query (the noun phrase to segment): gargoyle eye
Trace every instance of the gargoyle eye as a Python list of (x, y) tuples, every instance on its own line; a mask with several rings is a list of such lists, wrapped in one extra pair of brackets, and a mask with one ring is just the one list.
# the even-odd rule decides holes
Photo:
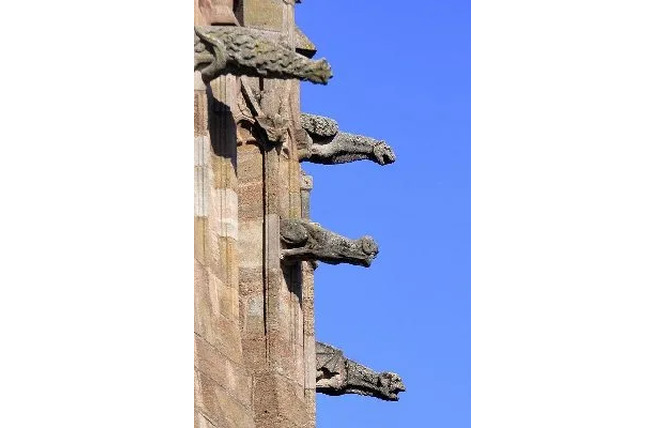
[(361, 240), (361, 247), (363, 252), (368, 255), (374, 255), (378, 253), (378, 247), (376, 243), (372, 238), (368, 237), (363, 237)]

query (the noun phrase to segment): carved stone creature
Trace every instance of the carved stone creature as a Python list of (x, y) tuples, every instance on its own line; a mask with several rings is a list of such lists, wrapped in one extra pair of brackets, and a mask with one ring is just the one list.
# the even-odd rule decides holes
[(328, 395), (337, 396), (345, 394), (355, 394), (374, 397), (389, 401), (398, 401), (398, 393), (407, 391), (400, 376), (392, 372), (383, 372), (379, 373), (345, 357), (342, 351), (324, 343), (316, 342), (317, 373), (316, 378), (316, 391)]
[(369, 267), (379, 251), (378, 246), (372, 238), (367, 236), (354, 240), (339, 235), (325, 229), (318, 224), (302, 219), (283, 219), (280, 226), (281, 240), (286, 248), (282, 250), (282, 259), (289, 261), (319, 261), (331, 264), (345, 263)]
[(299, 146), (299, 152), (300, 160), (315, 163), (328, 165), (346, 163), (361, 160), (370, 160), (381, 165), (386, 165), (395, 162), (396, 158), (392, 148), (383, 141), (363, 136), (340, 132), (336, 121), (326, 117), (303, 113), (301, 117), (301, 126), (307, 132), (307, 137)]
[(315, 61), (295, 52), (287, 46), (268, 40), (260, 30), (233, 26), (196, 26), (195, 31), (194, 49), (195, 53), (195, 70), (200, 70), (204, 80), (208, 81), (225, 74), (284, 79), (296, 79), (325, 84), (331, 77), (331, 67), (325, 59)]
[[(241, 85), (242, 101), (239, 105), (238, 113), (241, 120), (248, 124), (254, 125), (254, 137), (269, 145), (274, 145), (283, 143), (287, 134), (289, 126), (289, 121), (278, 112), (267, 114), (263, 111), (260, 104), (261, 92), (256, 93), (252, 88), (252, 85), (244, 75), (240, 79)], [(280, 107), (280, 112), (283, 105), (283, 103)]]

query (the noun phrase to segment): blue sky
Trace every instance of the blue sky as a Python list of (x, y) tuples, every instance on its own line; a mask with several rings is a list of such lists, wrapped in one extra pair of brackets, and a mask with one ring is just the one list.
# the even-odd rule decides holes
[(397, 163), (382, 167), (367, 161), (330, 167), (303, 163), (305, 170), (314, 177), (311, 218), (328, 228), (353, 238), (369, 233), (379, 242), (380, 253), (371, 268), (320, 265), (315, 274), (316, 320), (317, 338), (343, 349), (348, 356), (374, 369), (395, 371), (402, 375), (408, 390), (397, 404), (360, 396), (317, 397), (317, 424), (318, 428), (465, 427), (470, 426), (470, 2), (465, 0), (417, 2), (338, 0), (303, 2), (297, 9), (297, 23), (319, 48), (318, 57), (326, 57), (333, 67), (334, 77), (327, 86), (302, 85), (302, 110), (335, 118), (344, 131), (385, 139), (396, 151)]

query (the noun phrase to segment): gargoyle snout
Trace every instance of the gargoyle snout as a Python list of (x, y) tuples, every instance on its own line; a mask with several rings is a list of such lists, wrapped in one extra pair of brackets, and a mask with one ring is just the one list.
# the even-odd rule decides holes
[(366, 267), (369, 267), (376, 256), (379, 252), (379, 248), (378, 245), (374, 239), (368, 236), (364, 236), (359, 240), (360, 244), (361, 250), (364, 256), (361, 261), (361, 264)]
[(374, 157), (376, 162), (381, 165), (386, 165), (394, 163), (396, 160), (396, 156), (393, 150), (385, 141), (381, 140), (379, 143), (374, 146), (373, 151)]
[(374, 258), (379, 252), (378, 245), (374, 239), (368, 236), (361, 237), (361, 247), (364, 253)]
[(379, 377), (379, 384), (385, 388), (386, 388), (387, 398), (390, 401), (398, 401), (399, 399), (398, 395), (402, 392), (405, 392), (406, 390), (405, 386), (401, 378), (397, 373), (389, 372), (382, 372)]

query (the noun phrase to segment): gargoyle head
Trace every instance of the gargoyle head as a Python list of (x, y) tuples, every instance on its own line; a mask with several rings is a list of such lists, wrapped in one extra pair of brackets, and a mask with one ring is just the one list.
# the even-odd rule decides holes
[(396, 161), (396, 157), (391, 147), (387, 145), (385, 141), (381, 141), (375, 145), (372, 151), (373, 160), (380, 165), (385, 165), (394, 163)]
[(336, 234), (332, 240), (316, 244), (323, 244), (319, 247), (321, 251), (317, 251), (317, 260), (334, 265), (344, 263), (366, 267), (370, 267), (372, 262), (379, 252), (378, 244), (369, 236), (364, 236), (359, 239), (355, 240), (344, 238)]
[(401, 378), (398, 374), (391, 372), (381, 372), (378, 377), (378, 385), (380, 389), (383, 394), (382, 398), (388, 401), (398, 401), (399, 399), (398, 394), (401, 392), (405, 392), (406, 390), (405, 386)]
[(369, 236), (364, 236), (359, 239), (360, 245), (363, 255), (359, 258), (360, 264), (366, 267), (370, 266), (372, 262), (379, 252), (379, 247), (375, 240)]

